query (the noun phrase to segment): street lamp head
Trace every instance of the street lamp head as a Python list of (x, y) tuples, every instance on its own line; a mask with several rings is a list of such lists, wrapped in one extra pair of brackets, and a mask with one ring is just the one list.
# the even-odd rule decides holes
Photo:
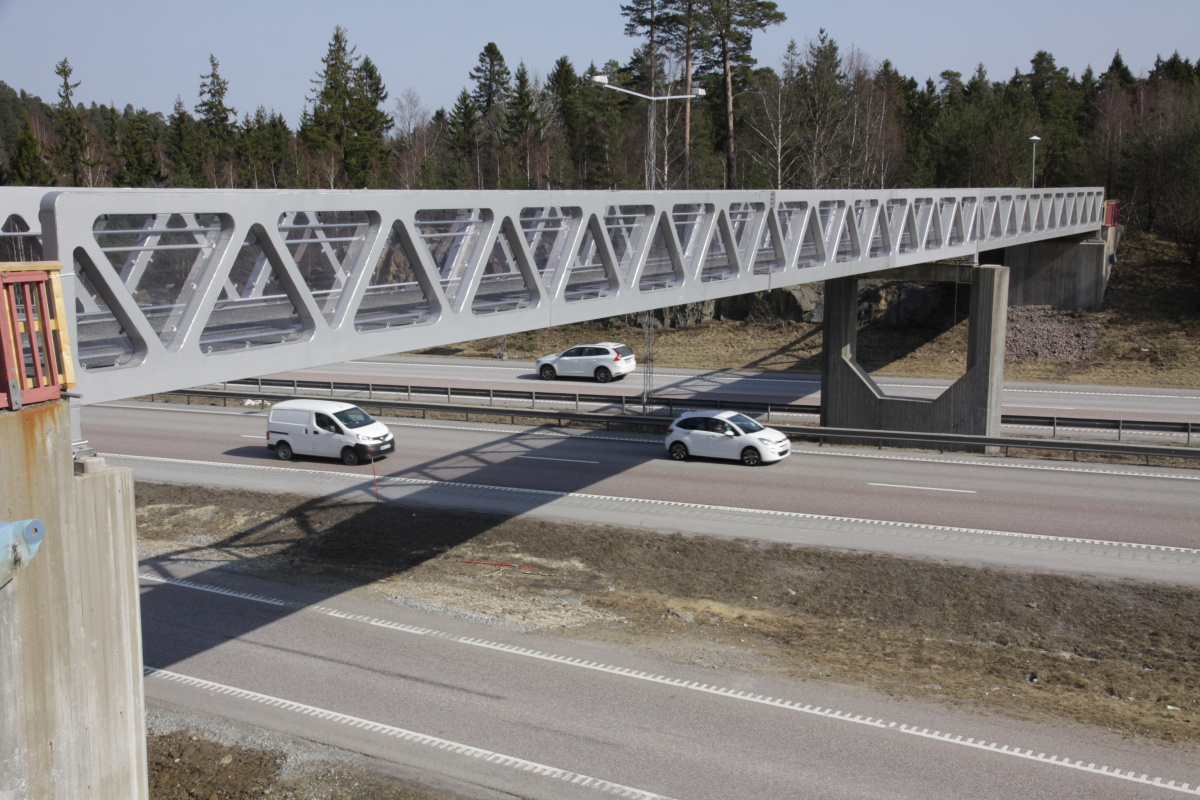
[(598, 74), (591, 76), (591, 82), (601, 85), (609, 85), (609, 79), (607, 75)]
[(1029, 141), (1033, 142), (1037, 142), (1041, 141), (1041, 137), (1035, 135), (1030, 137), (1029, 136)]
[(692, 96), (698, 98), (706, 96), (706, 90), (700, 87), (696, 87), (693, 92)]

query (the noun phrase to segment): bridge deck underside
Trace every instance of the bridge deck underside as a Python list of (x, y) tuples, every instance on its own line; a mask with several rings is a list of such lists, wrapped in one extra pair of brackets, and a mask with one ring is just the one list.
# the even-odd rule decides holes
[(4, 190), (0, 246), (67, 264), (64, 298), (76, 311), (72, 333), (83, 403), (91, 403), (216, 381), (446, 344), (953, 258), (977, 259), (979, 251), (1094, 232), (1102, 225), (1104, 192), (1097, 188), (774, 192), (374, 192), (98, 190)]

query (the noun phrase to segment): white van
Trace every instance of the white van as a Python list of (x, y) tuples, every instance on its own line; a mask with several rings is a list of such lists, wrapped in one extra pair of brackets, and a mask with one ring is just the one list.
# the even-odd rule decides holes
[(290, 460), (293, 454), (340, 458), (348, 467), (394, 451), (394, 436), (384, 424), (376, 421), (358, 407), (348, 403), (322, 400), (298, 399), (279, 402), (270, 409), (267, 426), (267, 446), (283, 460)]

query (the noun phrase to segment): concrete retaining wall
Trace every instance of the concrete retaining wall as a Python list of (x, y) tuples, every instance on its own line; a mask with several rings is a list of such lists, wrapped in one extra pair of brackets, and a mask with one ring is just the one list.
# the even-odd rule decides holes
[(84, 460), (79, 474), (73, 474), (68, 404), (63, 401), (30, 406), (18, 412), (0, 413), (0, 521), (39, 518), (46, 523), (46, 536), (34, 560), (0, 591), (0, 800), (136, 800), (148, 798), (139, 596), (137, 588), (136, 533), (132, 472), (125, 468), (105, 468), (101, 459)]

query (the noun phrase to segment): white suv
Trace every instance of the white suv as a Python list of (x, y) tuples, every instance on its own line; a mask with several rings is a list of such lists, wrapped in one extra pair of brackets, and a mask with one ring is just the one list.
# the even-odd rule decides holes
[(539, 376), (545, 380), (553, 380), (558, 376), (591, 377), (601, 383), (606, 383), (615, 378), (621, 378), (633, 371), (636, 366), (636, 359), (633, 352), (626, 345), (610, 342), (601, 342), (576, 346), (557, 354), (548, 355), (537, 360), (536, 365)]
[(738, 460), (749, 466), (779, 461), (790, 454), (790, 441), (783, 433), (763, 426), (748, 416), (734, 411), (703, 411), (686, 413), (675, 420), (668, 429), (666, 448), (671, 458), (682, 461), (693, 455)]

